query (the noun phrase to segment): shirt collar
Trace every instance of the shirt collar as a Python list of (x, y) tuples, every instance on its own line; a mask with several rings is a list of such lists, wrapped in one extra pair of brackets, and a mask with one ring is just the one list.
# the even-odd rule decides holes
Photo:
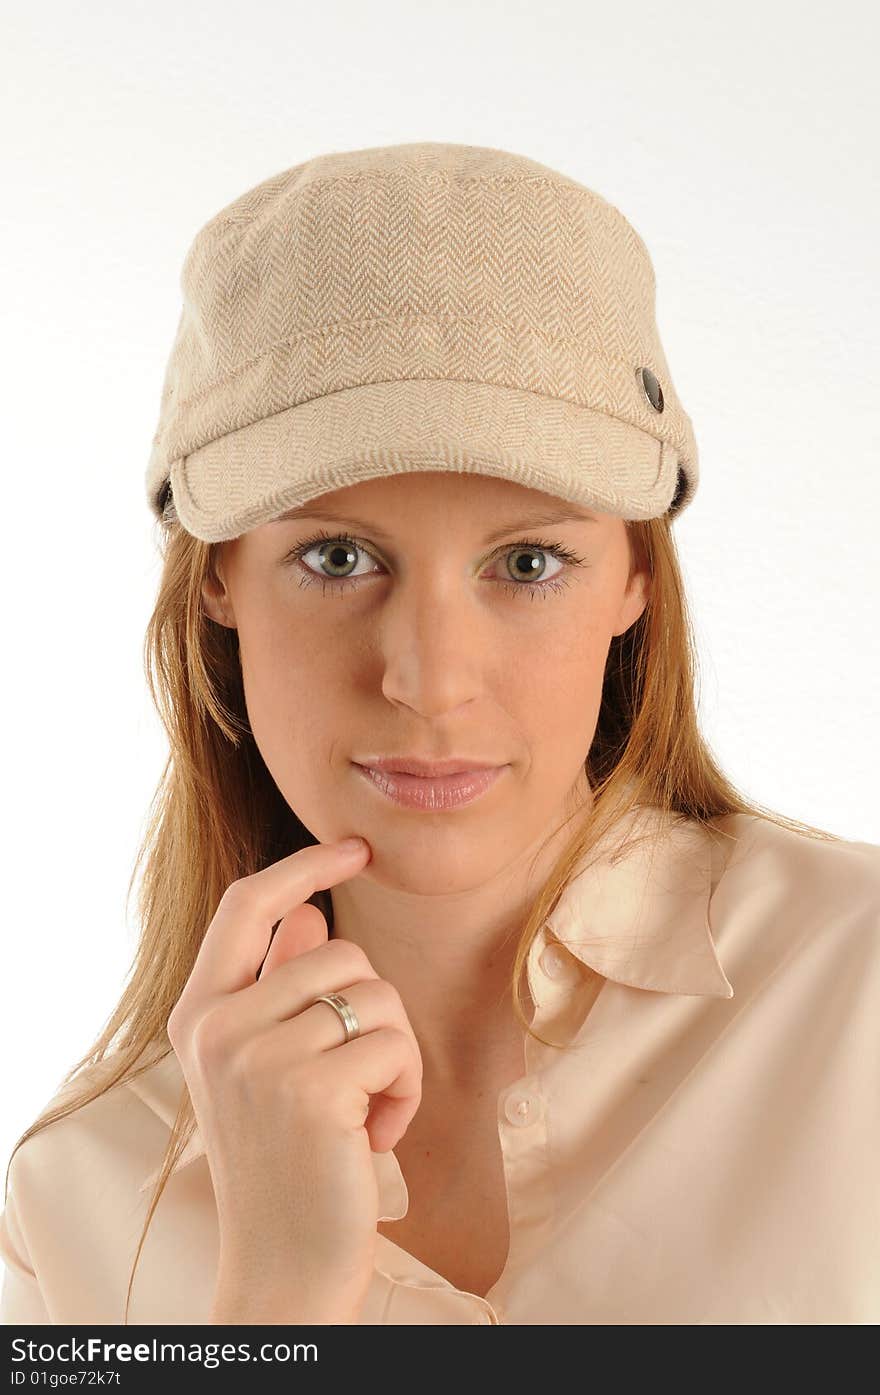
[(561, 941), (574, 956), (606, 978), (634, 987), (668, 993), (730, 997), (735, 994), (718, 956), (709, 923), (709, 901), (723, 869), (725, 853), (719, 841), (698, 821), (648, 805), (636, 805), (617, 821), (587, 856), (581, 871), (574, 875), (545, 924), (551, 936)]
[[(725, 853), (702, 823), (650, 806), (636, 805), (619, 819), (587, 855), (542, 927), (541, 943), (555, 938), (582, 962), (606, 978), (628, 986), (657, 992), (730, 998), (735, 995), (718, 955), (709, 924), (709, 901), (723, 869)], [(127, 1085), (171, 1130), (185, 1080), (173, 1050)], [(381, 1220), (397, 1219), (407, 1212), (405, 1184), (393, 1153), (371, 1153), (379, 1185)], [(172, 1171), (172, 1175), (205, 1152), (198, 1125)], [(160, 1173), (158, 1167), (141, 1183), (141, 1192), (153, 1187)]]

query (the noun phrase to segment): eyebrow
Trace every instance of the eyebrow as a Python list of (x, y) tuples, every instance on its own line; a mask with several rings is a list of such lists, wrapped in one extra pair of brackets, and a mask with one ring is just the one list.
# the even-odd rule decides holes
[[(513, 533), (566, 522), (598, 523), (598, 518), (592, 515), (559, 507), (548, 509), (508, 523), (485, 536), (484, 542), (489, 543)], [(317, 520), (343, 525), (388, 541), (392, 536), (371, 522), (358, 519), (350, 515), (342, 515), (305, 506), (299, 509), (290, 510), (276, 517), (273, 522)]]

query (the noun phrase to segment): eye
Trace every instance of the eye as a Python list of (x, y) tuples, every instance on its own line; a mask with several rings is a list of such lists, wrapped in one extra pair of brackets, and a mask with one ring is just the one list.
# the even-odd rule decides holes
[[(364, 575), (364, 571), (357, 573), (354, 569), (359, 551), (365, 559), (371, 555), (354, 538), (344, 535), (321, 541), (313, 539), (308, 540), (295, 549), (288, 557), (303, 562), (310, 552), (315, 552), (318, 556), (317, 566), (325, 566), (332, 569), (327, 575), (320, 575), (320, 580), (339, 581), (347, 581), (351, 576)], [(309, 564), (308, 570), (314, 570), (313, 564)]]
[[(284, 556), (283, 564), (297, 564), (302, 574), (300, 584), (306, 586), (321, 583), (325, 591), (349, 594), (356, 590), (365, 577), (377, 573), (370, 569), (357, 571), (358, 558), (376, 560), (363, 542), (347, 534), (329, 534), (322, 530), (317, 534), (305, 540)], [(558, 592), (570, 583), (566, 571), (588, 564), (569, 549), (558, 544), (535, 540), (506, 545), (494, 555), (495, 563), (503, 573), (498, 579), (509, 594), (546, 597), (550, 591)], [(547, 556), (558, 565), (548, 575)], [(314, 564), (307, 560), (313, 551), (316, 555)]]

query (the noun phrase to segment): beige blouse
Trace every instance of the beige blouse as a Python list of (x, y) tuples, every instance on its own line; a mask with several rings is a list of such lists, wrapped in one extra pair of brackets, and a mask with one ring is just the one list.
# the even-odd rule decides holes
[[(616, 859), (611, 846), (572, 882), (529, 953), (528, 974), (538, 1032), (571, 1045), (561, 1052), (525, 1036), (522, 1078), (498, 1097), (497, 1115), (509, 1210), (510, 1250), (502, 1274), (485, 1298), (462, 1290), (380, 1234), (363, 1324), (876, 1324), (880, 1311), (880, 846), (861, 842), (824, 843), (743, 814), (718, 821), (728, 838), (710, 835), (697, 824), (642, 807), (623, 822), (662, 832), (655, 858), (643, 842)], [(27, 1141), (13, 1157), (6, 1208), (0, 1216), (0, 1255), (6, 1267), (0, 1310), (4, 1324), (121, 1323), (129, 1271), (184, 1080), (173, 1052), (131, 1084), (124, 1084)], [(211, 1307), (218, 1250), (217, 1218), (207, 1160), (197, 1133), (167, 1184), (148, 1232), (132, 1291), (129, 1323), (205, 1323)], [(409, 1194), (394, 1152), (374, 1155), (382, 1221), (406, 1215)]]

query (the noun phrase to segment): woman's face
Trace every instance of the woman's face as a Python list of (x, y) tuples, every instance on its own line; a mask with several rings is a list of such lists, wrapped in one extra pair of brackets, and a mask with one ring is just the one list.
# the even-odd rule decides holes
[[(238, 630), (247, 713), (258, 748), (285, 801), (319, 842), (330, 842), (354, 832), (366, 837), (374, 854), (366, 874), (410, 892), (463, 889), (480, 884), (541, 842), (552, 825), (592, 799), (583, 766), (595, 732), (610, 641), (635, 623), (647, 602), (649, 577), (632, 569), (625, 522), (490, 476), (427, 472), (384, 477), (328, 492), (302, 508), (220, 545), (202, 598), (209, 616)], [(508, 767), (488, 790), (469, 805), (431, 812), (401, 807), (381, 793), (355, 765), (366, 758), (406, 755), (435, 760), (458, 755)], [(526, 523), (555, 510), (579, 516), (574, 521)], [(326, 533), (297, 560), (292, 554), (320, 532)]]

